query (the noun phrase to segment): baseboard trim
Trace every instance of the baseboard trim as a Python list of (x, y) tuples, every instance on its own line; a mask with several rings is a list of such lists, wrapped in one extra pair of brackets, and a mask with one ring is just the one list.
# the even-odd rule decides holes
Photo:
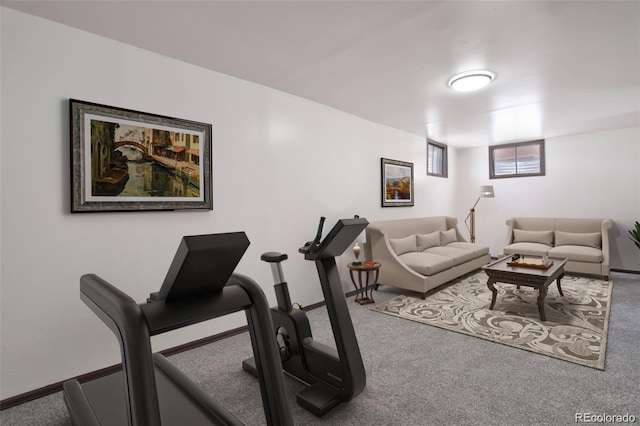
[(190, 342), (171, 348), (160, 351), (161, 354), (165, 356), (169, 356), (173, 355), (203, 346), (213, 342), (221, 340), (225, 338), (237, 335), (248, 331), (248, 326), (243, 326), (230, 330)]
[[(122, 363), (113, 365), (84, 374), (27, 392), (0, 401), (0, 411), (55, 393), (62, 391), (64, 382), (74, 379), (82, 383), (94, 380), (114, 373), (122, 369)], [(220, 333), (170, 348), (158, 352), (165, 356), (169, 356), (189, 350), (248, 331), (248, 326), (243, 326)]]
[(636, 270), (629, 270), (623, 269), (611, 268), (610, 271), (615, 272), (627, 273), (632, 274), (640, 274), (640, 271)]
[[(55, 383), (24, 393), (5, 399), (0, 401), (0, 411), (43, 397), (63, 390), (63, 384), (66, 380)], [(106, 376), (115, 372), (121, 370), (121, 364), (117, 364), (74, 377), (71, 379), (75, 379), (82, 383)]]
[[(55, 383), (27, 392), (1, 400), (0, 401), (0, 411), (43, 397), (62, 391), (64, 382), (75, 379), (82, 383), (94, 380), (122, 370), (122, 363), (110, 366)], [(206, 345), (210, 343), (248, 331), (248, 326), (243, 326), (180, 345), (160, 351), (159, 352), (165, 356), (170, 356)], [(317, 303), (303, 307), (303, 311), (309, 311), (326, 305), (325, 300)], [(346, 294), (346, 297), (354, 296), (355, 290)]]

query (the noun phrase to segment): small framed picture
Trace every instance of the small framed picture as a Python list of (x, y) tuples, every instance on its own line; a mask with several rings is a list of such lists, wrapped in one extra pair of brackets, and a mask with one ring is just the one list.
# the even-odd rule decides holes
[(401, 207), (414, 206), (414, 186), (413, 163), (381, 158), (381, 183), (382, 207)]
[(212, 125), (202, 123), (70, 99), (71, 149), (71, 212), (139, 211), (195, 209), (212, 210)]

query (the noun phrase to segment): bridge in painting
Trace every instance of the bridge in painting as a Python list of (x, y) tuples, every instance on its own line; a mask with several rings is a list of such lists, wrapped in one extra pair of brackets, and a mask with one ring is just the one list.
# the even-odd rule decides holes
[(115, 142), (115, 149), (116, 149), (122, 146), (132, 146), (137, 148), (141, 150), (145, 154), (149, 154), (149, 150), (148, 147), (137, 142), (131, 141), (117, 141), (119, 142)]

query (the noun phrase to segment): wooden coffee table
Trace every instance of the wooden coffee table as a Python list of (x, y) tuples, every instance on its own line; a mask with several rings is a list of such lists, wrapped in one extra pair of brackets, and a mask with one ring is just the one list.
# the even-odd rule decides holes
[[(487, 287), (492, 291), (492, 300), (489, 309), (493, 310), (497, 296), (497, 290), (494, 286), (494, 282), (501, 282), (531, 287), (539, 290), (538, 303), (538, 308), (541, 320), (546, 321), (544, 309), (544, 300), (546, 296), (549, 285), (555, 280), (560, 294), (562, 297), (561, 279), (564, 275), (564, 269), (567, 259), (561, 258), (548, 258), (549, 261), (554, 262), (546, 269), (541, 269), (533, 267), (517, 266), (512, 266), (508, 265), (512, 258), (512, 254), (482, 267), (488, 276)], [(541, 256), (526, 256), (527, 259), (541, 259)]]

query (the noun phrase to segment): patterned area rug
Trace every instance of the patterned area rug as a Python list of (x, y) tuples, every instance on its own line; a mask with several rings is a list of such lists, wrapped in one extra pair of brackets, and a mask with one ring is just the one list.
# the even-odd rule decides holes
[(564, 297), (560, 296), (555, 283), (550, 284), (545, 301), (546, 322), (540, 320), (537, 305), (538, 291), (533, 288), (502, 283), (495, 283), (498, 293), (494, 311), (488, 309), (491, 301), (491, 291), (486, 287), (487, 275), (482, 271), (462, 277), (422, 300), (407, 296), (399, 296), (371, 309), (374, 311), (438, 327), (598, 369), (604, 370), (611, 297), (612, 282), (585, 277), (565, 276), (561, 282)]

